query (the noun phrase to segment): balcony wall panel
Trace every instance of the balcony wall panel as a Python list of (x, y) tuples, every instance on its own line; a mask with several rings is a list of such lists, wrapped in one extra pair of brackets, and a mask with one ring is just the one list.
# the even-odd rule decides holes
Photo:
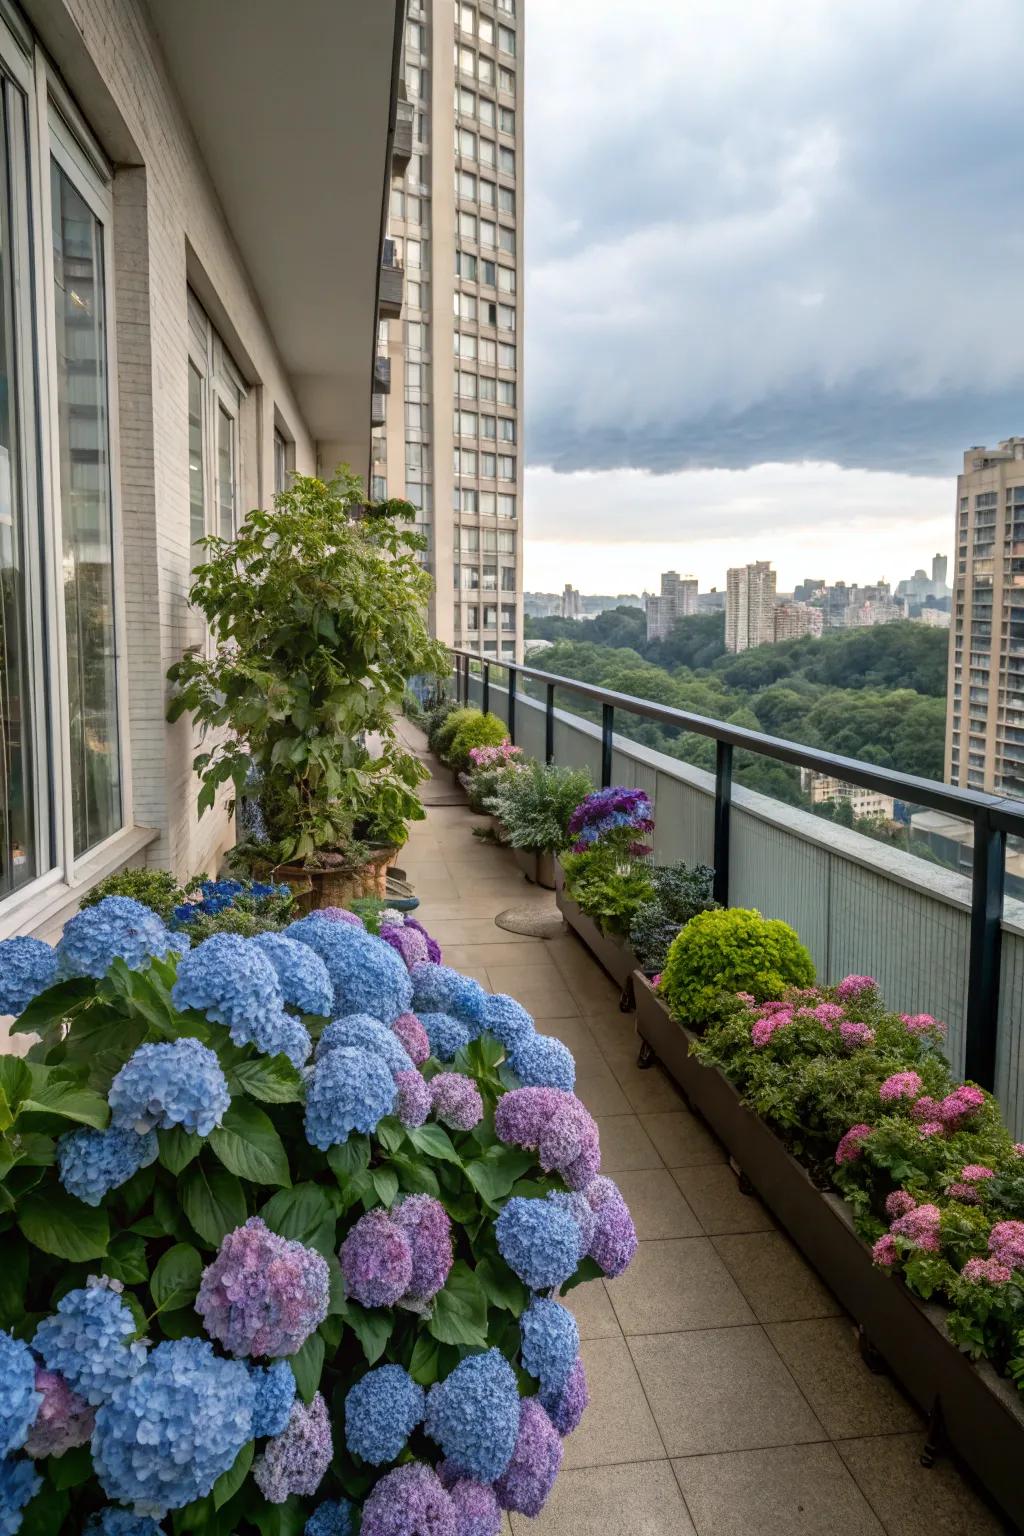
[(829, 962), (829, 897), (831, 861), (828, 851), (798, 838), (784, 828), (775, 826), (736, 806), (733, 811), (731, 824), (729, 890), (730, 905), (759, 910), (766, 917), (781, 919), (793, 926), (810, 952), (820, 976), (827, 973)]
[(999, 1018), (999, 1041), (996, 1072), (996, 1091), (1008, 1123), (1018, 1137), (1024, 1136), (1024, 931), (1019, 924), (1011, 927), (1004, 924), (1003, 936)]

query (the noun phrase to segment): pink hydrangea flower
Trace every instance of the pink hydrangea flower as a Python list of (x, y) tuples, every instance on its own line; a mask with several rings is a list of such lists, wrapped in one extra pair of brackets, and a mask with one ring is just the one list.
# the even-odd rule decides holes
[(899, 1016), (910, 1034), (919, 1035), (934, 1029), (945, 1035), (946, 1026), (927, 1013), (922, 1013), (914, 1015), (903, 1014)]
[(839, 1033), (842, 1043), (849, 1048), (856, 1048), (873, 1044), (875, 1040), (875, 1034), (873, 1030), (863, 1023), (851, 1021), (844, 1021), (839, 1026)]
[(1024, 1156), (1024, 1143), (1015, 1143), (1013, 1148), (1014, 1152), (1017, 1156)]
[(835, 1155), (835, 1163), (840, 1166), (855, 1160), (860, 1156), (864, 1142), (871, 1136), (872, 1128), (867, 1124), (857, 1124), (850, 1128), (841, 1139), (837, 1147)]
[(316, 1250), (273, 1233), (258, 1216), (223, 1237), (216, 1259), (204, 1270), (195, 1305), (208, 1334), (236, 1356), (279, 1358), (296, 1354), (327, 1315), (330, 1276), (327, 1263)]
[(963, 1123), (978, 1113), (985, 1103), (984, 1092), (970, 1083), (960, 1086), (945, 1098), (940, 1104), (940, 1114), (947, 1127), (951, 1130), (959, 1129)]
[(837, 998), (844, 1001), (857, 997), (868, 991), (874, 990), (877, 986), (877, 982), (873, 977), (852, 975), (843, 979), (837, 986), (835, 990)]
[(911, 1108), (912, 1117), (920, 1121), (935, 1121), (941, 1119), (941, 1104), (931, 1096), (921, 1096)]
[(768, 1045), (774, 1036), (782, 1026), (778, 1018), (771, 1017), (758, 1019), (751, 1027), (751, 1040), (755, 1049), (762, 1049)]
[(897, 1190), (890, 1193), (885, 1202), (885, 1209), (891, 1220), (900, 1217), (915, 1209), (917, 1203), (913, 1196), (904, 1190)]
[(415, 1066), (422, 1065), (430, 1056), (430, 1043), (423, 1025), (415, 1014), (405, 1013), (398, 1016), (390, 1027), (399, 1039)]
[(979, 1182), (994, 1177), (994, 1171), (986, 1166), (977, 1164), (965, 1165), (961, 1172), (961, 1178), (969, 1182)]
[(984, 1282), (993, 1285), (1006, 1284), (1012, 1277), (1012, 1269), (995, 1258), (984, 1259), (980, 1258), (972, 1258), (965, 1263), (962, 1273), (962, 1279), (975, 1284)]
[(932, 1204), (923, 1204), (895, 1220), (891, 1228), (892, 1235), (902, 1237), (915, 1247), (928, 1252), (938, 1252), (940, 1247), (940, 1233), (941, 1213), (938, 1207)]
[(990, 1252), (995, 1259), (1014, 1270), (1024, 1268), (1024, 1221), (1008, 1220), (996, 1224), (990, 1232), (988, 1244)]
[(738, 992), (736, 995), (738, 1001), (748, 1008), (757, 1008), (756, 1000), (753, 995), (747, 992)]
[(914, 1071), (905, 1071), (893, 1074), (880, 1085), (879, 1096), (884, 1103), (893, 1103), (903, 1099), (916, 1099), (924, 1084), (919, 1074)]
[(874, 1245), (872, 1251), (873, 1260), (877, 1264), (884, 1267), (891, 1267), (899, 1260), (899, 1252), (898, 1247), (892, 1235), (887, 1233), (878, 1239)]
[(759, 1010), (763, 1016), (767, 1016), (782, 1013), (788, 1013), (791, 1017), (792, 1010), (790, 1004), (782, 1000), (762, 1002), (759, 1006)]
[(940, 1121), (928, 1121), (920, 1125), (919, 1129), (922, 1137), (931, 1137), (944, 1134), (946, 1129), (944, 1123)]

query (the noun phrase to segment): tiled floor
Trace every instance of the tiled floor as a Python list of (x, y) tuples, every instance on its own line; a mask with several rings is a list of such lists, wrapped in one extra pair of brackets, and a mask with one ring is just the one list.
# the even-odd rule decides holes
[(592, 1401), (583, 1425), (567, 1442), (562, 1477), (538, 1521), (512, 1516), (513, 1536), (882, 1536), (990, 1536), (1005, 1529), (948, 1461), (926, 1471), (918, 1462), (924, 1429), (917, 1413), (888, 1378), (870, 1373), (859, 1358), (851, 1323), (756, 1199), (743, 1195), (718, 1143), (690, 1113), (662, 1069), (637, 1070), (633, 1017), (618, 1012), (616, 989), (571, 933), (551, 940), (524, 939), (494, 926), (497, 913), (532, 903), (553, 911), (553, 897), (526, 884), (509, 854), (473, 836), (482, 823), (454, 800), (448, 775), (441, 769), (423, 797), (431, 802), (426, 822), (415, 825), (403, 862), (422, 900), (421, 916), (453, 965), (524, 1002), (544, 1031), (563, 1039), (577, 1057), (579, 1092), (600, 1124), (604, 1170), (616, 1179), (631, 1205), (641, 1242), (634, 1264), (619, 1280), (581, 1286), (568, 1296), (580, 1326)]

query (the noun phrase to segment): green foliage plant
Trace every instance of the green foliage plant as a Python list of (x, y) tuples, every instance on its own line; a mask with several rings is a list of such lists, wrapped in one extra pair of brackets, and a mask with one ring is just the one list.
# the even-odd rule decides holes
[(127, 869), (111, 875), (100, 881), (85, 894), (80, 903), (82, 907), (92, 906), (109, 896), (122, 896), (136, 900), (156, 913), (165, 921), (169, 919), (175, 907), (184, 901), (186, 892), (169, 871), (146, 869)]
[(588, 771), (531, 762), (520, 771), (504, 776), (495, 798), (496, 810), (512, 847), (533, 852), (560, 852), (568, 847), (571, 839), (568, 831), (569, 821), (577, 806), (594, 787)]
[(652, 868), (642, 861), (624, 856), (613, 846), (599, 843), (584, 851), (564, 853), (561, 858), (567, 892), (585, 914), (592, 918), (603, 931), (620, 938), (627, 938), (637, 911), (655, 900), (656, 894)]
[(475, 748), (501, 745), (508, 740), (507, 726), (496, 715), (475, 710), (466, 710), (451, 734), (447, 744), (445, 759), (455, 771), (465, 771), (470, 763), (470, 751)]
[(424, 724), (427, 734), (429, 748), (436, 755), (440, 754), (441, 734), (449, 717), (461, 707), (453, 698), (442, 695), (426, 713)]
[(641, 966), (650, 972), (660, 972), (664, 967), (669, 948), (679, 930), (700, 912), (713, 909), (715, 905), (712, 894), (713, 870), (703, 865), (689, 866), (682, 862), (667, 866), (654, 867), (651, 871), (654, 892), (651, 899), (643, 901), (633, 912), (629, 924), (629, 939)]
[(759, 1002), (781, 998), (787, 986), (812, 986), (816, 972), (809, 953), (791, 926), (777, 919), (767, 919), (755, 910), (732, 908), (701, 912), (683, 927), (670, 947), (659, 988), (673, 1016), (696, 1028), (715, 1020), (736, 992), (748, 994)]
[[(417, 561), (424, 540), (404, 526), (415, 514), (405, 502), (366, 506), (359, 479), (344, 468), (330, 481), (296, 475), (290, 488), (275, 497), (273, 510), (252, 510), (233, 540), (205, 539), (206, 561), (196, 569), (189, 600), (206, 617), (215, 645), (212, 655), (188, 654), (169, 670), (175, 689), (168, 718), (191, 712), (206, 739), (193, 764), (200, 778), (199, 813), (212, 808), (222, 787), (231, 783), (239, 797), (251, 773), (258, 779), (267, 840), (252, 852), (274, 863), (315, 861), (320, 852), (343, 846), (375, 785), (385, 780), (411, 791), (426, 772), (397, 739), (394, 720), (410, 675), (444, 673), (446, 653), (428, 634), (425, 616), (431, 581)], [(370, 732), (377, 738), (376, 755), (372, 759), (365, 741)]]

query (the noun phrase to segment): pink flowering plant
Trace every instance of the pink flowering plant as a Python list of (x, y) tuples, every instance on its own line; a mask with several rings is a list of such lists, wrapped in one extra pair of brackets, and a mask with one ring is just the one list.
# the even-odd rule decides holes
[(539, 1033), (522, 1006), (444, 965), (430, 935), (390, 911), (374, 913), (377, 935), (355, 914), (328, 908), (256, 938), (220, 933), (194, 945), (130, 897), (109, 897), (70, 920), (56, 949), (29, 938), (0, 942), (0, 1013), (35, 1040), (26, 1057), (0, 1056), (0, 1532), (55, 1536), (64, 1531), (141, 1532), (154, 1536), (404, 1536), (497, 1536), (506, 1513), (539, 1514), (588, 1401), (576, 1320), (560, 1298), (582, 1280), (623, 1272), (636, 1250), (636, 1231), (619, 1188), (601, 1173), (597, 1125), (575, 1093), (575, 1062), (562, 1042)]
[(821, 1187), (841, 1191), (879, 1267), (901, 1276), (915, 1293), (947, 1303), (949, 1332), (973, 1357), (986, 1357), (1024, 1386), (1024, 1148), (1013, 1143), (994, 1098), (974, 1085), (957, 1083), (943, 1054), (945, 1028), (929, 1015), (888, 1011), (872, 978), (850, 977), (833, 987), (787, 988), (779, 998), (757, 1002), (751, 993), (734, 997), (730, 1014), (710, 1026), (693, 1048), (701, 1060), (722, 1070), (760, 1117), (772, 1126)]

